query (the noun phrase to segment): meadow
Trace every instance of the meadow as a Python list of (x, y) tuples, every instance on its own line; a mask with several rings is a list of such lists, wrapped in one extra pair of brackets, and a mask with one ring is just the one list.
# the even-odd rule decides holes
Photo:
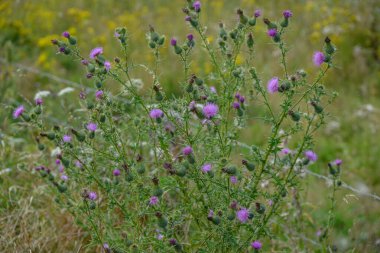
[[(87, 55), (92, 48), (102, 46), (110, 60), (119, 55), (121, 51), (114, 33), (117, 27), (126, 27), (128, 32), (128, 55), (136, 63), (143, 62), (152, 69), (159, 63), (161, 87), (169, 98), (180, 96), (183, 92), (177, 80), (184, 75), (180, 60), (170, 45), (170, 38), (174, 37), (185, 42), (186, 35), (193, 32), (191, 26), (185, 23), (181, 9), (186, 1), (178, 0), (88, 1), (84, 0), (72, 1), (43, 0), (37, 1), (12, 1), (2, 0), (0, 4), (0, 125), (0, 252), (102, 252), (101, 246), (90, 244), (92, 234), (81, 227), (67, 209), (57, 204), (48, 186), (33, 168), (42, 160), (47, 158), (38, 149), (37, 131), (20, 122), (12, 116), (15, 107), (22, 103), (32, 106), (37, 93), (45, 92), (44, 102), (45, 116), (54, 125), (64, 127), (75, 120), (77, 102), (80, 92), (95, 92), (93, 81), (87, 78), (79, 60), (61, 56), (51, 41), (62, 38), (62, 32), (67, 31), (77, 39), (79, 49)], [(327, 164), (336, 158), (343, 159), (341, 178), (343, 183), (336, 193), (334, 205), (334, 223), (329, 236), (334, 252), (380, 252), (380, 160), (380, 2), (375, 0), (350, 0), (344, 1), (322, 0), (313, 1), (301, 0), (267, 1), (263, 0), (203, 0), (201, 18), (207, 25), (208, 43), (213, 46), (217, 45), (220, 20), (224, 22), (226, 27), (231, 27), (237, 22), (236, 9), (240, 8), (250, 15), (257, 9), (262, 10), (262, 16), (275, 20), (282, 16), (282, 10), (291, 9), (293, 16), (285, 38), (289, 42), (288, 69), (294, 72), (301, 69), (313, 77), (316, 73), (312, 58), (315, 50), (322, 47), (327, 35), (338, 49), (334, 58), (334, 68), (322, 83), (329, 89), (336, 91), (337, 96), (332, 104), (325, 107), (327, 121), (314, 136), (315, 150), (318, 154), (318, 162), (310, 166), (304, 175), (295, 196), (288, 204), (297, 210), (306, 227), (294, 229), (290, 227), (278, 228), (281, 240), (269, 239), (262, 252), (329, 252), (309, 250), (319, 243), (320, 229), (329, 217), (331, 185)], [(255, 53), (254, 64), (265, 80), (282, 73), (279, 56), (282, 52), (273, 49), (273, 44), (266, 37), (267, 29), (261, 18), (255, 26)], [(252, 116), (242, 128), (239, 142), (245, 144), (264, 145), (271, 130), (251, 115), (265, 115), (262, 107), (250, 107), (247, 114)], [(207, 81), (219, 90), (220, 84), (212, 74), (215, 69), (204, 50), (196, 50), (188, 72), (208, 77)], [(160, 49), (161, 60), (157, 63), (149, 48), (149, 28), (150, 24), (159, 33), (166, 36), (166, 42)], [(139, 90), (142, 94), (151, 94), (152, 74), (143, 67), (134, 71)], [(248, 53), (246, 49), (236, 56), (236, 65), (246, 63)], [(115, 94), (121, 92), (120, 84), (111, 80), (108, 85), (109, 91)], [(296, 215), (283, 212), (284, 220), (297, 219)], [(195, 35), (195, 44), (201, 48), (200, 38)], [(279, 105), (281, 101), (270, 99), (272, 105)], [(54, 147), (47, 145), (47, 149), (50, 153)], [(232, 159), (239, 160), (241, 156), (237, 155)], [(63, 111), (70, 111), (69, 117)]]

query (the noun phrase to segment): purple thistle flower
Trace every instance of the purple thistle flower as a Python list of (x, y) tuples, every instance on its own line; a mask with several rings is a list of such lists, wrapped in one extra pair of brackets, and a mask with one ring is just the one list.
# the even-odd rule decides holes
[(103, 48), (101, 47), (97, 47), (93, 49), (92, 49), (89, 56), (91, 59), (95, 59), (98, 55), (103, 54)]
[(102, 90), (98, 90), (98, 92), (97, 90), (95, 94), (96, 98), (97, 99), (99, 100), (102, 99), (104, 92)]
[(325, 57), (323, 53), (319, 51), (318, 51), (314, 53), (313, 57), (313, 61), (315, 65), (319, 67), (319, 65), (320, 67), (325, 60)]
[(215, 93), (217, 92), (216, 88), (213, 86), (210, 87), (210, 92)]
[(149, 114), (152, 119), (157, 119), (163, 117), (164, 114), (162, 110), (158, 109), (153, 109), (149, 112), (151, 113)]
[(186, 16), (185, 19), (185, 21), (191, 21), (191, 17), (190, 16)]
[(286, 155), (291, 153), (291, 150), (288, 148), (283, 148), (281, 151), (282, 154)]
[(70, 135), (64, 135), (63, 138), (63, 142), (67, 143), (71, 142), (72, 138)]
[(248, 221), (249, 217), (249, 213), (248, 209), (244, 208), (240, 209), (239, 211), (237, 211), (236, 215), (240, 222), (245, 223)]
[(61, 163), (60, 159), (56, 159), (55, 163), (58, 165)]
[(193, 7), (196, 12), (200, 12), (201, 8), (201, 2), (199, 1), (197, 1), (193, 3)]
[(62, 34), (63, 37), (68, 38), (70, 37), (70, 35), (68, 31), (64, 31)]
[(105, 61), (104, 65), (106, 70), (109, 71), (111, 68), (111, 63), (109, 61)]
[(36, 105), (42, 105), (43, 103), (43, 102), (42, 98), (36, 98), (35, 101)]
[(210, 171), (211, 171), (212, 167), (212, 165), (210, 164), (204, 164), (201, 169), (204, 173), (206, 173)]
[(97, 124), (92, 122), (91, 122), (87, 124), (87, 129), (90, 131), (95, 132), (97, 128)]
[(164, 236), (162, 234), (158, 234), (157, 237), (158, 240), (162, 240)]
[(283, 12), (283, 16), (287, 19), (293, 16), (293, 14), (290, 10), (286, 10)]
[(190, 111), (195, 111), (196, 109), (196, 105), (195, 101), (191, 101), (188, 108), (189, 108)]
[(259, 10), (255, 10), (254, 15), (254, 17), (258, 18), (259, 17), (260, 17), (262, 13), (261, 14), (261, 10), (257, 9)]
[(86, 93), (83, 91), (81, 91), (79, 95), (79, 98), (83, 100), (86, 99)]
[(279, 81), (277, 77), (275, 77), (270, 80), (269, 81), (267, 85), (267, 89), (269, 93), (274, 93), (278, 91), (279, 85)]
[(304, 154), (307, 159), (314, 162), (315, 161), (317, 160), (317, 154), (312, 151), (313, 150), (307, 150)]
[(169, 238), (169, 244), (175, 246), (173, 245), (177, 245), (177, 240), (175, 238), (171, 238), (170, 240)]
[(240, 103), (238, 102), (234, 102), (233, 105), (234, 110), (235, 109), (239, 109), (240, 107)]
[(262, 243), (259, 241), (255, 241), (251, 243), (251, 247), (256, 250), (260, 250), (262, 247)]
[(121, 37), (120, 36), (120, 34), (119, 33), (115, 31), (114, 33), (114, 37), (117, 38)]
[(97, 199), (97, 193), (95, 192), (90, 192), (89, 194), (88, 192), (88, 197), (87, 195), (88, 199), (93, 200), (93, 201)]
[(25, 110), (23, 105), (21, 105), (15, 109), (13, 113), (13, 118), (15, 119), (19, 117), (23, 114)]
[(277, 29), (276, 29), (272, 28), (274, 29), (269, 29), (267, 33), (270, 37), (275, 37), (277, 34)]
[(152, 206), (157, 204), (159, 202), (159, 198), (156, 196), (152, 196), (151, 198), (150, 196), (149, 205), (151, 205)]
[(75, 163), (74, 163), (77, 168), (82, 168), (82, 163), (78, 160), (76, 160)]
[(230, 181), (232, 184), (236, 184), (238, 181), (237, 177), (236, 176), (232, 176), (230, 177)]
[(193, 41), (194, 37), (193, 34), (189, 34), (188, 33), (187, 38), (189, 41)]
[(187, 156), (191, 154), (192, 154), (193, 150), (191, 146), (187, 146), (183, 148), (182, 151), (183, 155)]
[(217, 114), (219, 109), (217, 105), (212, 103), (210, 103), (206, 105), (203, 108), (203, 113), (206, 118), (209, 119), (213, 117)]
[(210, 209), (208, 214), (208, 218), (212, 218), (214, 215), (214, 211)]
[(89, 60), (84, 59), (80, 61), (82, 62), (81, 63), (86, 66), (87, 66), (89, 62), (87, 61)]
[(106, 243), (103, 244), (103, 248), (107, 253), (111, 252), (109, 245)]
[(68, 176), (64, 174), (62, 175), (61, 176), (61, 180), (66, 181), (68, 180)]
[(171, 46), (176, 46), (177, 44), (177, 39), (173, 38), (172, 37), (170, 42)]
[(64, 53), (66, 49), (64, 48), (66, 47), (60, 47), (59, 50), (59, 52)]
[(60, 165), (58, 169), (59, 172), (62, 173), (64, 172), (64, 166), (62, 165)]
[(340, 166), (341, 165), (343, 161), (340, 159), (336, 159), (333, 163), (338, 166)]
[(68, 31), (64, 31), (62, 34), (62, 36), (68, 39), (71, 37), (70, 33)]
[(245, 101), (245, 97), (243, 96), (242, 95), (239, 99), (239, 100), (242, 105)]
[(115, 169), (114, 171), (113, 169), (113, 175), (116, 176), (120, 176), (121, 172), (119, 169)]

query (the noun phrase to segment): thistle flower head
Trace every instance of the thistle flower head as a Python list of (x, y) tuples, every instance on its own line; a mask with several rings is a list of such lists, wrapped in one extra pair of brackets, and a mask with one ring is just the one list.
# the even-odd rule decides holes
[(244, 208), (240, 209), (239, 211), (237, 211), (236, 215), (238, 220), (243, 223), (246, 223), (248, 221), (249, 217), (249, 213), (248, 209)]
[(15, 109), (13, 113), (13, 118), (15, 118), (15, 119), (19, 117), (23, 114), (25, 110), (23, 105), (21, 105)]
[(279, 79), (276, 77), (275, 77), (270, 80), (269, 81), (267, 85), (267, 89), (269, 93), (274, 93), (278, 91), (279, 85)]
[(292, 17), (293, 16), (293, 12), (292, 14), (291, 10), (285, 10), (283, 13), (284, 18), (287, 18), (285, 19)]
[(36, 98), (35, 101), (36, 105), (42, 105), (43, 103), (43, 102), (42, 98)]
[(269, 29), (267, 33), (270, 37), (275, 37), (277, 34), (277, 29), (273, 28), (271, 29)]
[(111, 63), (109, 61), (105, 61), (104, 64), (105, 69), (108, 71), (111, 69)]
[(325, 57), (323, 53), (319, 51), (318, 51), (314, 53), (313, 57), (313, 61), (316, 66), (318, 66), (318, 67), (322, 65), (325, 60)]
[(170, 42), (171, 46), (176, 46), (177, 44), (177, 39), (175, 38), (171, 38)]
[(251, 243), (251, 247), (256, 250), (260, 250), (262, 247), (262, 243), (259, 241), (257, 240)]
[(337, 159), (332, 163), (338, 166), (340, 166), (341, 165), (343, 161), (341, 159)]
[(149, 205), (153, 206), (154, 205), (158, 204), (159, 200), (160, 199), (156, 196), (151, 196), (153, 197), (150, 197), (149, 201)]
[(206, 105), (203, 108), (203, 113), (206, 118), (209, 119), (213, 117), (217, 114), (219, 109), (217, 105), (212, 103), (210, 103)]
[(155, 119), (162, 118), (164, 114), (162, 110), (158, 109), (153, 109), (149, 112), (151, 113), (149, 114), (152, 119)]
[(98, 55), (103, 54), (103, 48), (101, 47), (97, 47), (93, 49), (92, 49), (89, 56), (91, 59), (95, 59)]
[(212, 167), (212, 165), (210, 164), (204, 164), (201, 169), (204, 173), (206, 173), (210, 171), (211, 171)]
[(113, 175), (116, 176), (120, 176), (121, 172), (119, 169), (115, 169), (114, 171), (113, 169)]
[(257, 9), (259, 10), (255, 10), (254, 15), (254, 17), (258, 18), (259, 17), (260, 17), (262, 13), (261, 10)]
[(314, 162), (315, 161), (317, 160), (317, 154), (311, 150), (306, 150), (304, 154), (307, 159)]
[(68, 38), (70, 37), (70, 35), (68, 31), (64, 31), (62, 34), (63, 37)]
[(95, 96), (97, 100), (100, 100), (103, 96), (104, 92), (102, 90), (98, 90), (97, 92), (96, 90)]
[(193, 41), (194, 37), (194, 35), (193, 34), (189, 34), (188, 33), (187, 38), (189, 41)]
[(89, 131), (94, 132), (97, 130), (97, 124), (92, 122), (91, 122), (87, 124), (87, 128)]
[(291, 150), (288, 148), (283, 148), (281, 151), (282, 154), (286, 155), (291, 153)]
[(200, 12), (201, 8), (201, 2), (200, 1), (196, 1), (193, 3), (193, 7), (196, 12)]
[(64, 135), (62, 139), (63, 139), (63, 142), (68, 143), (70, 143), (72, 139), (73, 138), (69, 135)]
[(187, 146), (185, 147), (184, 147), (182, 151), (183, 155), (187, 156), (191, 154), (192, 154), (193, 150), (191, 146)]
[(232, 184), (236, 184), (238, 181), (237, 177), (236, 176), (232, 176), (230, 177), (230, 181)]
[(97, 199), (97, 193), (95, 192), (89, 192), (87, 197), (89, 198), (87, 199), (93, 200), (93, 201)]

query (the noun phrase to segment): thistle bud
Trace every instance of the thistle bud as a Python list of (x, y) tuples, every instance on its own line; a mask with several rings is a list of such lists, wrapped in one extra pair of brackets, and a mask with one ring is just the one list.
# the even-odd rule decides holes
[(244, 14), (243, 10), (239, 9), (238, 8), (237, 13), (239, 17), (240, 23), (245, 25), (246, 23), (247, 25), (248, 19)]
[(71, 45), (75, 45), (77, 42), (76, 38), (72, 36), (71, 35), (68, 39), (68, 40)]
[(157, 215), (157, 213), (156, 213), (157, 219), (158, 217), (157, 225), (161, 228), (165, 229), (168, 223), (167, 219), (163, 217), (161, 213), (160, 212), (160, 216)]
[(331, 39), (328, 37), (326, 37), (325, 40), (325, 50), (326, 54), (331, 55), (337, 50), (335, 48), (333, 44), (332, 46)]
[(254, 42), (252, 33), (249, 33), (247, 40), (247, 44), (248, 48), (252, 49), (254, 45)]
[(311, 104), (313, 107), (316, 113), (319, 114), (323, 112), (323, 107), (318, 104), (317, 102), (313, 101), (312, 100)]
[(242, 160), (242, 164), (250, 171), (253, 171), (255, 169), (255, 165), (254, 164), (249, 162), (246, 160)]
[(263, 204), (256, 202), (255, 204), (256, 208), (256, 212), (260, 214), (263, 214), (265, 211), (265, 206)]
[(291, 83), (287, 80), (283, 82), (280, 86), (278, 90), (279, 92), (283, 92), (289, 90), (291, 87)]
[(157, 42), (158, 45), (163, 45), (165, 41), (165, 36), (161, 36)]
[(228, 174), (231, 175), (235, 175), (237, 171), (237, 170), (235, 166), (229, 166), (231, 167), (226, 167), (222, 169), (223, 172)]
[(300, 113), (292, 111), (290, 111), (289, 110), (288, 115), (291, 116), (292, 120), (296, 122), (297, 122), (299, 121), (301, 117)]
[(266, 24), (268, 29), (277, 29), (277, 25), (276, 24), (271, 22), (268, 18), (264, 18), (263, 20), (265, 24)]

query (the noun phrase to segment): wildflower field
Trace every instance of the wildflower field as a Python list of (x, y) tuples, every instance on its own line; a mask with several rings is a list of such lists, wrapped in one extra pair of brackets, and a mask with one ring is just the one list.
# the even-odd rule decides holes
[(375, 0), (332, 1), (328, 0), (200, 0), (65, 1), (49, 0), (29, 1), (1, 0), (0, 8), (0, 252), (380, 252), (380, 2)]

